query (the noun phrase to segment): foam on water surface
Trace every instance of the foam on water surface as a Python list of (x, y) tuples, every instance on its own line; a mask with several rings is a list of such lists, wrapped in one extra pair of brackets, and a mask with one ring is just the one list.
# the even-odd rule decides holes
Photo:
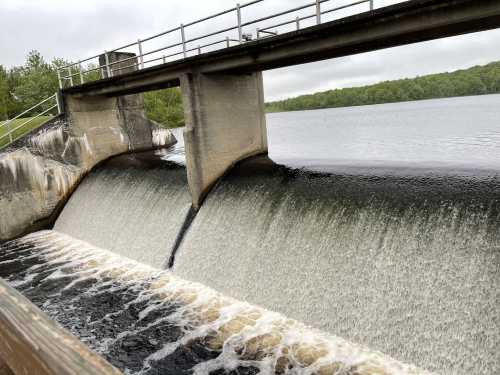
[(0, 275), (36, 304), (53, 319), (78, 337), (90, 347), (127, 374), (342, 374), (346, 375), (391, 374), (428, 374), (414, 366), (402, 364), (380, 353), (313, 329), (279, 314), (230, 298), (202, 285), (181, 279), (168, 272), (157, 270), (54, 231), (42, 231), (0, 246)]

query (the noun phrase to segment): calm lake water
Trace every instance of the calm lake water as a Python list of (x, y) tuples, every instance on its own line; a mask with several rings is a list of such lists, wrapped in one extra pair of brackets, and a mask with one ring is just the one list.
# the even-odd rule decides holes
[(500, 169), (500, 95), (489, 95), (485, 96), (466, 97), (354, 107), (267, 114), (269, 150), (270, 156), (274, 161), (297, 167), (323, 168), (330, 165), (436, 167), (457, 167), (485, 169)]

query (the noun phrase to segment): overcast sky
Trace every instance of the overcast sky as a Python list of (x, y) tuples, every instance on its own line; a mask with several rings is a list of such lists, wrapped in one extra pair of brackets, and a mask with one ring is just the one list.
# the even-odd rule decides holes
[[(0, 64), (7, 66), (22, 64), (28, 51), (36, 48), (49, 60), (56, 56), (75, 61), (151, 35), (234, 6), (236, 0), (79, 0), (0, 0)], [(334, 88), (357, 86), (381, 81), (459, 69), (500, 59), (500, 30), (495, 30), (353, 56), (265, 72), (264, 79), (266, 99), (270, 100)], [(266, 0), (260, 5), (244, 8), (243, 21), (306, 3), (310, 0)], [(190, 36), (225, 26), (234, 21), (231, 14), (201, 28), (189, 30)], [(375, 0), (375, 5), (382, 6), (400, 2), (388, 0)], [(335, 5), (353, 2), (348, 0), (335, 0)], [(350, 11), (366, 10), (366, 4)]]

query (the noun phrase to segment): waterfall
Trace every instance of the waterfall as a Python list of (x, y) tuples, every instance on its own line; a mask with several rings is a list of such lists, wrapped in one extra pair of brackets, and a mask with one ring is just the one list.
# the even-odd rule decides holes
[(74, 193), (55, 224), (55, 229), (68, 234), (78, 239), (87, 241), (97, 246), (114, 251), (129, 258), (160, 268), (167, 264), (177, 236), (191, 207), (191, 202), (187, 184), (185, 169), (176, 164), (163, 161), (157, 158), (150, 158), (150, 153), (144, 153), (142, 159), (140, 155), (126, 155), (116, 158), (92, 171)]
[(276, 311), (313, 327), (384, 352), (397, 359), (445, 374), (494, 373), (499, 367), (497, 349), (500, 272), (500, 178), (498, 172), (488, 170), (396, 168), (333, 167), (328, 174), (284, 168), (261, 156), (241, 163), (218, 183), (195, 216), (192, 215), (184, 167), (150, 154), (119, 156), (100, 166), (89, 175), (75, 192), (56, 223), (56, 231), (159, 269), (166, 267), (176, 249), (172, 272), (179, 277), (206, 285), (232, 297)]
[(456, 374), (475, 373), (479, 365), (488, 374), (498, 368), (498, 325), (500, 278), (500, 180), (498, 172), (457, 170), (381, 169), (347, 168), (338, 173), (322, 174), (286, 169), (261, 159), (242, 164), (220, 183), (204, 203), (176, 256), (174, 272), (184, 278), (203, 283), (232, 296), (275, 310), (324, 330), (364, 344), (403, 360), (425, 365), (427, 369)]

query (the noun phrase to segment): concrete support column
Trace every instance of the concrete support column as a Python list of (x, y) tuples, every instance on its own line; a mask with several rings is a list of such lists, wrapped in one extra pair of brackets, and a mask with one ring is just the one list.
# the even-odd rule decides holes
[(96, 157), (100, 159), (128, 151), (148, 149), (152, 148), (151, 122), (145, 116), (143, 94), (134, 94), (120, 97), (107, 97), (101, 96), (83, 97), (65, 96), (66, 111), (71, 123), (71, 129), (75, 136), (85, 136)]
[(188, 179), (194, 207), (198, 208), (206, 194), (218, 179), (231, 167), (237, 162), (245, 158), (259, 154), (267, 153), (267, 136), (264, 103), (262, 73), (240, 74), (213, 74), (207, 75), (195, 72), (191, 72), (181, 76), (181, 85), (186, 123), (184, 134)]

